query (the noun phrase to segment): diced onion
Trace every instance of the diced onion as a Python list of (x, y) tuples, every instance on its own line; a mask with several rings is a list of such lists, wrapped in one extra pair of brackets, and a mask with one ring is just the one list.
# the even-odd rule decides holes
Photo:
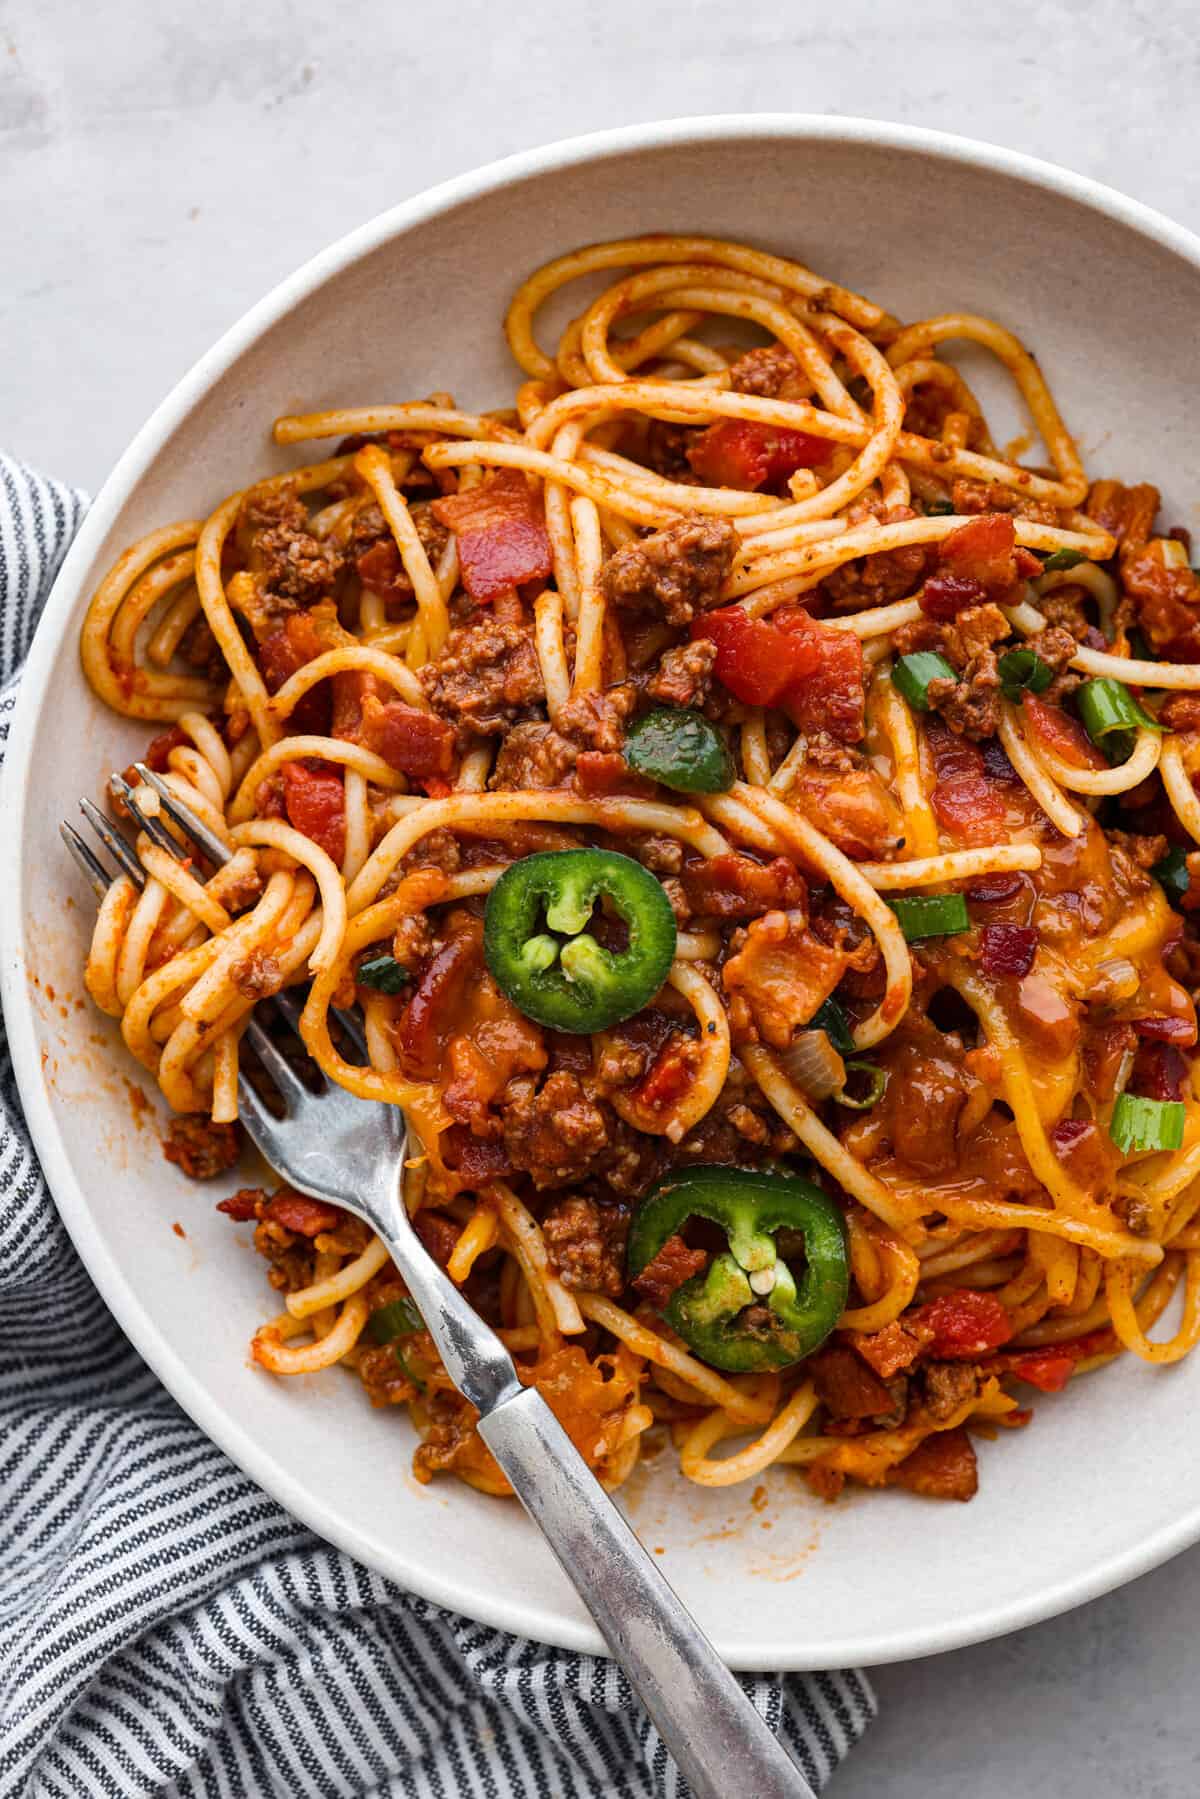
[(820, 1102), (842, 1090), (845, 1082), (845, 1063), (823, 1029), (806, 1029), (800, 1033), (782, 1054), (780, 1060), (788, 1076), (810, 1100)]

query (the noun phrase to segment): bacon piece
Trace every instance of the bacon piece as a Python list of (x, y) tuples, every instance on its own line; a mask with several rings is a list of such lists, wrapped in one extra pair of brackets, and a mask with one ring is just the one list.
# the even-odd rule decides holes
[(349, 1216), (340, 1208), (300, 1193), (289, 1187), (283, 1187), (268, 1201), (262, 1214), (265, 1219), (296, 1234), (311, 1239), (321, 1234), (334, 1232)]
[(939, 1296), (918, 1310), (914, 1318), (932, 1332), (929, 1354), (938, 1359), (973, 1359), (999, 1347), (1012, 1336), (1012, 1325), (1003, 1305), (991, 1293), (969, 1289), (957, 1289)]
[(974, 1448), (965, 1429), (958, 1427), (952, 1430), (937, 1432), (923, 1440), (916, 1449), (887, 1475), (887, 1484), (899, 1486), (923, 1496), (967, 1502), (974, 1497), (978, 1489), (978, 1469)]
[(242, 1188), (216, 1204), (216, 1209), (235, 1221), (244, 1222), (257, 1219), (267, 1202), (268, 1196), (263, 1188)]
[(1188, 1075), (1188, 1063), (1178, 1048), (1169, 1043), (1143, 1041), (1137, 1051), (1128, 1090), (1140, 1096), (1166, 1101), (1179, 1100), (1183, 1094)]
[(390, 538), (381, 538), (355, 559), (355, 570), (363, 587), (387, 599), (412, 601), (413, 589), (396, 543)]
[(1077, 1185), (1087, 1192), (1098, 1195), (1108, 1184), (1120, 1158), (1109, 1136), (1092, 1120), (1062, 1119), (1051, 1128), (1049, 1135), (1054, 1152)]
[(192, 741), (179, 725), (172, 725), (169, 729), (153, 738), (146, 749), (143, 759), (147, 767), (160, 774), (166, 772), (170, 752), (175, 748), (184, 746)]
[(1032, 969), (1037, 947), (1037, 932), (1034, 927), (1003, 923), (983, 925), (979, 932), (981, 968), (990, 976), (1023, 978)]
[(397, 1046), (405, 1071), (415, 1078), (432, 1079), (438, 1075), (447, 1041), (460, 1027), (471, 983), (479, 979), (482, 972), (482, 921), (458, 914), (446, 941), (429, 960), (405, 1010), (397, 1036)]
[(694, 472), (708, 484), (752, 491), (765, 487), (777, 491), (786, 485), (789, 476), (798, 470), (816, 467), (830, 460), (834, 446), (830, 441), (802, 431), (733, 418), (719, 421), (701, 432), (687, 450), (687, 460)]
[(676, 1290), (704, 1267), (708, 1259), (706, 1251), (690, 1249), (680, 1235), (676, 1234), (668, 1238), (654, 1257), (632, 1283), (635, 1289), (655, 1307), (662, 1311)]
[(1023, 703), (1024, 719), (1042, 743), (1053, 753), (1073, 766), (1085, 769), (1104, 769), (1109, 766), (1105, 758), (1091, 741), (1079, 720), (1069, 715), (1060, 707), (1046, 702), (1033, 693), (1026, 692)]
[(872, 1418), (893, 1412), (895, 1401), (883, 1381), (849, 1346), (834, 1343), (809, 1358), (806, 1366), (813, 1379), (818, 1398), (833, 1416), (839, 1418)]
[(300, 762), (285, 762), (281, 769), (284, 803), (289, 823), (310, 838), (340, 866), (345, 851), (345, 798), (342, 775), (315, 758)]
[(793, 864), (782, 856), (767, 863), (760, 863), (743, 854), (731, 852), (704, 860), (693, 858), (685, 860), (681, 877), (686, 899), (695, 914), (725, 920), (752, 920), (771, 910), (795, 911), (805, 906), (808, 886)]
[(1149, 484), (1127, 486), (1112, 479), (1101, 479), (1092, 484), (1085, 503), (1085, 511), (1101, 528), (1116, 538), (1119, 546), (1142, 544), (1150, 537), (1161, 502), (1160, 490)]
[(433, 501), (432, 510), (438, 521), (453, 530), (457, 539), (461, 579), (469, 594), (480, 604), (492, 602), (501, 592), (550, 575), (553, 568), (552, 550), (540, 504), (520, 470), (499, 469), (479, 487)]
[(977, 846), (996, 842), (1003, 836), (1005, 817), (1003, 804), (986, 777), (984, 757), (977, 747), (940, 726), (931, 724), (925, 734), (935, 765), (936, 782), (931, 795), (931, 805), (940, 823), (968, 845)]
[(844, 950), (826, 944), (807, 929), (803, 912), (772, 911), (749, 924), (745, 945), (725, 963), (721, 976), (726, 992), (744, 997), (761, 1037), (772, 1046), (786, 1049), (795, 1030), (809, 1021), (822, 1003), (832, 994), (850, 961)]
[(413, 1218), (413, 1228), (429, 1254), (444, 1268), (452, 1255), (461, 1234), (461, 1227), (439, 1212), (425, 1209), (418, 1211)]
[(931, 575), (925, 583), (919, 596), (920, 607), (927, 616), (943, 622), (953, 619), (964, 609), (987, 602), (987, 590), (982, 583), (972, 576), (944, 572)]
[(903, 816), (882, 778), (870, 767), (841, 769), (806, 766), (799, 770), (788, 792), (788, 801), (849, 856), (856, 859), (882, 859), (903, 841)]
[(901, 1320), (896, 1319), (875, 1333), (866, 1335), (852, 1334), (849, 1340), (856, 1353), (865, 1360), (879, 1378), (886, 1380), (911, 1366), (924, 1347), (923, 1335), (908, 1329)]
[(996, 873), (978, 877), (967, 885), (965, 892), (970, 901), (978, 903), (999, 903), (1013, 898), (1022, 890), (1023, 876), (1018, 873)]
[(1160, 1014), (1137, 1018), (1132, 1021), (1135, 1031), (1140, 1037), (1187, 1047), (1196, 1042), (1197, 1032), (1195, 1018), (1182, 1015), (1173, 1016)]

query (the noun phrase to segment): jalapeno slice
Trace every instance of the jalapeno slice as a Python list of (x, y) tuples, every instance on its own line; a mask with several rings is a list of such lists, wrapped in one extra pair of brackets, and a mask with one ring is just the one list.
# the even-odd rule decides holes
[[(831, 1332), (847, 1301), (849, 1274), (845, 1229), (840, 1209), (826, 1193), (802, 1177), (702, 1165), (665, 1177), (652, 1189), (634, 1219), (627, 1251), (631, 1276), (635, 1280), (691, 1218), (704, 1219), (724, 1230), (729, 1248), (714, 1254), (705, 1269), (675, 1289), (664, 1309), (664, 1318), (702, 1361), (728, 1372), (755, 1372), (792, 1365), (812, 1353)], [(775, 1237), (783, 1232), (803, 1235), (803, 1268), (797, 1274), (779, 1251)]]
[(629, 767), (675, 791), (690, 793), (715, 793), (729, 790), (736, 774), (733, 760), (722, 734), (699, 711), (684, 708), (658, 707), (637, 720), (628, 731), (623, 752)]
[[(510, 865), (491, 891), (485, 912), (484, 951), (488, 968), (501, 989), (525, 1015), (551, 1029), (585, 1035), (604, 1029), (638, 1012), (662, 986), (675, 956), (676, 926), (669, 900), (657, 880), (637, 861), (618, 853), (596, 848), (537, 853)], [(609, 948), (589, 929), (597, 904), (606, 918), (624, 925), (627, 941), (622, 949)]]

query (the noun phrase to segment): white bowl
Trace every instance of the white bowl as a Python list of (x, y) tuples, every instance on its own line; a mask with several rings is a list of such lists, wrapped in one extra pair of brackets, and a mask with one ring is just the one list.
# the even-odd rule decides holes
[[(39, 1153), (68, 1229), (111, 1310), (175, 1397), (240, 1466), (315, 1530), (410, 1589), (498, 1626), (580, 1650), (601, 1647), (585, 1613), (522, 1512), (445, 1480), (423, 1489), (410, 1476), (411, 1431), (395, 1413), (375, 1412), (345, 1374), (276, 1381), (249, 1366), (245, 1346), (271, 1301), (263, 1266), (240, 1232), (213, 1211), (214, 1192), (180, 1178), (129, 1100), (134, 1066), (91, 1005), (76, 1006), (91, 909), (60, 846), (56, 825), (147, 737), (97, 703), (80, 674), (76, 636), (92, 586), (121, 547), (154, 524), (199, 514), (255, 475), (304, 458), (272, 448), (268, 426), (277, 413), (413, 396), (447, 386), (469, 405), (498, 403), (515, 382), (499, 323), (512, 288), (534, 266), (577, 243), (662, 229), (729, 235), (800, 257), (912, 319), (960, 306), (999, 317), (1032, 343), (1094, 470), (1163, 484), (1173, 518), (1195, 523), (1191, 360), (1200, 301), (1200, 241), (1144, 208), (1078, 177), (980, 144), (871, 122), (764, 116), (638, 126), (517, 156), (407, 202), (331, 247), (266, 298), (193, 369), (142, 430), (101, 492), (62, 571), (32, 652), (11, 736), (1, 829), (18, 862), (2, 889), (3, 998), (20, 1086)], [(797, 1668), (887, 1660), (946, 1649), (1046, 1617), (1138, 1574), (1200, 1538), (1200, 1357), (1178, 1368), (1156, 1372), (1130, 1360), (1038, 1404), (1033, 1426), (982, 1448), (982, 1491), (967, 1507), (861, 1491), (825, 1507), (786, 1469), (770, 1477), (761, 1511), (744, 1489), (704, 1493), (681, 1480), (667, 1455), (635, 1479), (626, 1501), (636, 1526), (733, 1666)]]

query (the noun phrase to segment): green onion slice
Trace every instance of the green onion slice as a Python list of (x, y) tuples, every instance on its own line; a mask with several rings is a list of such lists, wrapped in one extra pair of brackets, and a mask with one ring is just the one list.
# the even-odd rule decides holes
[(408, 970), (391, 955), (382, 955), (364, 962), (358, 969), (355, 976), (357, 983), (387, 994), (398, 994), (410, 980)]
[(1086, 560), (1084, 553), (1074, 548), (1060, 548), (1048, 556), (1043, 563), (1043, 572), (1052, 572), (1071, 569)]
[(868, 1110), (874, 1107), (883, 1096), (888, 1084), (888, 1072), (867, 1059), (851, 1058), (844, 1063), (848, 1078), (853, 1073), (864, 1077), (867, 1083), (865, 1092), (856, 1096), (851, 1094), (846, 1086), (832, 1096), (837, 1104), (853, 1110)]
[(401, 1336), (417, 1333), (425, 1328), (419, 1312), (411, 1299), (404, 1297), (373, 1310), (367, 1321), (366, 1332), (376, 1344), (386, 1344)]
[(1053, 680), (1053, 669), (1035, 652), (1027, 648), (1019, 648), (1007, 652), (999, 658), (997, 667), (1004, 696), (1014, 702), (1018, 702), (1026, 690), (1041, 694)]
[(926, 516), (953, 516), (956, 511), (953, 502), (948, 499), (938, 499), (927, 503), (925, 507)]
[(1182, 1101), (1160, 1101), (1123, 1092), (1116, 1101), (1109, 1125), (1110, 1137), (1121, 1152), (1174, 1150), (1182, 1145), (1185, 1120), (1185, 1108)]
[(1178, 845), (1169, 849), (1166, 855), (1150, 869), (1151, 876), (1158, 881), (1172, 902), (1178, 905), (1188, 892), (1190, 885), (1190, 874), (1187, 861), (1187, 852)]
[(911, 707), (922, 712), (929, 711), (931, 703), (928, 696), (928, 686), (934, 679), (949, 679), (956, 682), (958, 678), (956, 671), (946, 659), (936, 652), (918, 651), (899, 658), (892, 669), (892, 682)]
[(853, 1054), (854, 1042), (847, 1016), (836, 1000), (829, 998), (819, 1007), (810, 1020), (808, 1028), (823, 1030), (835, 1050), (844, 1057)]
[(1076, 696), (1079, 714), (1092, 741), (1100, 747), (1108, 749), (1102, 740), (1112, 734), (1144, 728), (1160, 731), (1165, 728), (1142, 707), (1123, 683), (1111, 678), (1098, 678), (1087, 681), (1079, 690)]
[(906, 940), (910, 942), (933, 936), (951, 935), (968, 929), (970, 922), (965, 896), (959, 892), (942, 895), (926, 895), (889, 898), (887, 902), (897, 917)]

